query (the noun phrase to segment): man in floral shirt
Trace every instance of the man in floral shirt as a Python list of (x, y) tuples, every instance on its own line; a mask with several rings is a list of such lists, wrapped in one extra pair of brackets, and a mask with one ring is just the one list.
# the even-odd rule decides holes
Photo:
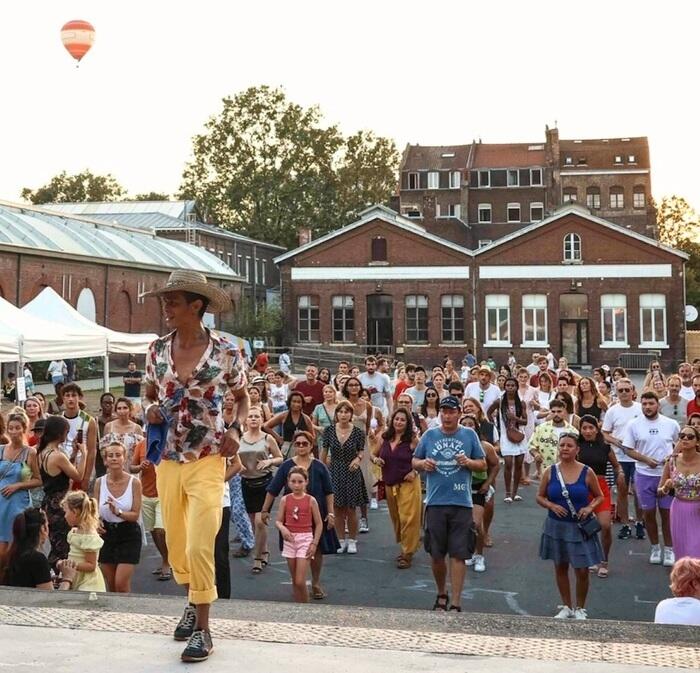
[[(208, 623), (210, 605), (216, 598), (214, 551), (215, 539), (221, 523), (226, 458), (237, 454), (240, 437), (240, 423), (245, 419), (248, 409), (247, 383), (237, 346), (204, 327), (201, 321), (205, 311), (222, 312), (231, 309), (231, 301), (223, 290), (207, 282), (205, 275), (188, 271), (177, 271), (172, 273), (165, 287), (146, 293), (161, 296), (166, 325), (174, 331), (152, 343), (146, 358), (146, 397), (150, 403), (145, 412), (149, 425), (167, 424), (167, 431), (157, 467), (157, 489), (160, 497), (170, 563), (177, 583), (187, 585), (189, 601), (174, 634), (175, 639), (189, 641), (181, 657), (183, 661), (203, 661), (214, 651)], [(235, 394), (237, 422), (226, 432), (222, 416), (222, 397), (230, 390)]]

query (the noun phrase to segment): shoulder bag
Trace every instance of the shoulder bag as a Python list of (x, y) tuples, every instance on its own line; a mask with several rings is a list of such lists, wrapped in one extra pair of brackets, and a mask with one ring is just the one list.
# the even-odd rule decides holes
[[(579, 520), (577, 512), (570, 498), (560, 468), (560, 464), (555, 464), (556, 472), (561, 488), (562, 494), (566, 501), (571, 514), (583, 536), (587, 540), (596, 536), (602, 529), (600, 522), (594, 514), (584, 520)], [(591, 468), (586, 467), (587, 470)]]

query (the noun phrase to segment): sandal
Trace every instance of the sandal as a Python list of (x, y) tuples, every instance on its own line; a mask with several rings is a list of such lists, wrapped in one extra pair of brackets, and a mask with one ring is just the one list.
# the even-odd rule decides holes
[(152, 575), (157, 576), (161, 575), (162, 573), (162, 568), (158, 567), (151, 572)]
[(438, 594), (434, 603), (432, 610), (435, 611), (447, 611), (448, 607), (449, 597), (447, 594)]
[(506, 496), (504, 499), (504, 503), (506, 503), (510, 504), (513, 502), (513, 498), (509, 497), (511, 496)]
[(261, 560), (263, 568), (269, 565), (270, 557), (270, 552), (268, 551), (264, 551)]
[(461, 606), (454, 605), (450, 605), (449, 610), (449, 611), (462, 612)]
[(172, 579), (172, 571), (170, 570), (166, 572), (162, 572), (158, 577), (158, 581), (167, 581), (171, 579)]
[(409, 557), (403, 556), (397, 561), (397, 565), (396, 563), (398, 569), (407, 569), (411, 567), (411, 560)]
[(252, 574), (259, 574), (261, 573), (263, 569), (262, 565), (263, 559), (261, 558), (257, 558), (257, 556), (254, 560), (254, 564), (251, 570)]
[(312, 598), (316, 600), (320, 600), (325, 599), (327, 595), (323, 589), (319, 587), (315, 587), (317, 588), (312, 588), (312, 593), (311, 591)]
[(607, 562), (602, 562), (597, 572), (597, 576), (600, 578), (607, 578), (609, 573), (608, 566)]

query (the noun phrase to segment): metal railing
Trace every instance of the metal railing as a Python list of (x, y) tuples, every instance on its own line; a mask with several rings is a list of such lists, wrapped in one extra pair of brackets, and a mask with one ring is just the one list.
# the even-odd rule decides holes
[[(293, 346), (289, 348), (293, 371), (302, 371), (310, 362), (320, 367), (326, 367), (335, 372), (340, 361), (347, 361), (353, 364), (362, 365), (365, 357), (369, 354), (380, 355), (386, 357), (391, 361), (394, 356), (393, 347), (381, 347), (367, 346), (357, 347), (351, 350), (340, 350), (309, 346)], [(284, 349), (283, 347), (269, 347), (267, 350), (272, 366), (276, 366), (279, 355)]]
[(650, 351), (642, 353), (629, 352), (620, 354), (618, 358), (618, 365), (628, 371), (645, 371), (649, 369), (650, 363), (654, 360), (658, 359), (661, 355), (661, 351)]

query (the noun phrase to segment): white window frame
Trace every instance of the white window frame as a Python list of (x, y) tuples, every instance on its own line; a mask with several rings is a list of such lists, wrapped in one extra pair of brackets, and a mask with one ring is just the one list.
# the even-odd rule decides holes
[(266, 284), (266, 267), (267, 261), (264, 257), (261, 261), (261, 284), (264, 285)]
[[(520, 223), (522, 220), (521, 203), (512, 202), (507, 204), (506, 217), (508, 223)], [(518, 209), (518, 219), (511, 219), (509, 210), (516, 208)]]
[[(637, 209), (641, 209), (646, 207), (646, 196), (645, 192), (639, 191), (633, 191), (633, 208)], [(641, 204), (637, 203), (638, 198), (636, 197), (641, 197)]]
[[(519, 169), (506, 169), (507, 176), (506, 177), (506, 187), (520, 187), (519, 180)], [(515, 181), (511, 182), (511, 177), (514, 176), (514, 180)]]
[[(640, 294), (639, 299), (639, 306), (640, 316), (639, 320), (640, 326), (640, 347), (649, 348), (668, 348), (667, 323), (666, 296), (662, 294)], [(656, 332), (656, 311), (662, 310), (663, 334), (663, 341), (649, 340), (644, 338), (644, 311), (651, 311), (652, 335)]]
[[(620, 210), (624, 208), (624, 192), (613, 192), (611, 191), (609, 195), (610, 209)], [(616, 201), (613, 204), (613, 198)]]
[(632, 154), (628, 155), (628, 163), (634, 164), (635, 162), (636, 164), (636, 155)]
[[(530, 222), (541, 222), (544, 218), (544, 204), (541, 202), (531, 202), (530, 205)], [(533, 209), (536, 208), (541, 209), (542, 217), (535, 219), (533, 216)]]
[[(427, 295), (417, 294), (405, 296), (404, 305), (404, 321), (405, 343), (410, 344), (424, 344), (429, 343), (430, 331), (429, 301)], [(416, 338), (421, 331), (425, 332), (425, 339), (417, 338), (412, 340), (409, 338), (408, 315), (409, 310), (413, 310), (417, 313), (415, 314), (416, 322)], [(425, 330), (420, 329), (420, 320), (419, 311), (425, 309)]]
[[(549, 346), (548, 339), (548, 316), (547, 295), (543, 294), (524, 294), (522, 297), (522, 346), (535, 347), (545, 347)], [(526, 312), (532, 312), (532, 318), (529, 322), (532, 326), (533, 337), (537, 336), (538, 328), (544, 329), (543, 339), (527, 339), (526, 330)], [(543, 321), (541, 325), (537, 319), (538, 311), (543, 311)]]
[(562, 192), (562, 199), (563, 203), (578, 203), (578, 189), (573, 193), (568, 193), (565, 191)]
[[(355, 343), (355, 317), (354, 296), (350, 295), (333, 295), (331, 299), (331, 341), (334, 343)], [(336, 330), (335, 326), (336, 318), (335, 311), (341, 311), (342, 330), (341, 330), (343, 338), (340, 340), (336, 340)], [(348, 311), (352, 311), (352, 329), (347, 327), (349, 319), (348, 315)]]
[(622, 155), (615, 155), (614, 162), (616, 164), (621, 164), (623, 163), (623, 159)]
[[(599, 190), (597, 193), (586, 193), (586, 205), (589, 209), (593, 209), (598, 210), (601, 208), (601, 194)], [(591, 202), (593, 199), (593, 197), (597, 197), (597, 205)]]
[[(628, 335), (627, 297), (623, 294), (603, 294), (600, 299), (601, 303), (601, 311), (600, 315), (601, 325), (601, 348), (629, 348)], [(623, 310), (622, 316), (624, 328), (624, 340), (619, 341), (615, 339), (615, 325), (616, 311)], [(611, 340), (605, 340), (605, 316), (606, 312), (611, 312), (612, 331)]]
[(573, 165), (573, 157), (569, 156), (566, 156), (565, 159), (565, 165)]
[[(485, 339), (484, 346), (489, 347), (511, 347), (511, 331), (510, 308), (510, 296), (502, 294), (489, 294), (485, 296)], [(500, 326), (501, 311), (505, 311), (505, 318), (507, 335), (505, 340), (491, 340), (489, 337), (489, 311), (496, 311), (495, 315), (497, 322), (496, 326)]]
[(479, 239), (478, 242), (478, 248), (480, 249), (489, 245), (493, 242), (492, 239)]
[[(407, 175), (407, 189), (412, 191), (420, 189), (420, 179), (419, 172), (415, 171), (409, 171)], [(411, 188), (411, 179), (413, 175), (414, 179), (415, 186)]]
[[(441, 343), (458, 344), (464, 344), (466, 333), (466, 322), (464, 313), (465, 303), (464, 295), (441, 295), (441, 304), (440, 327)], [(461, 309), (462, 313), (462, 339), (460, 340), (455, 338), (456, 330), (455, 325), (457, 320), (456, 313), (456, 309)], [(450, 316), (447, 320), (449, 324), (449, 331), (452, 337), (448, 339), (444, 339), (445, 329), (445, 309), (449, 309)]]
[[(446, 204), (444, 213), (443, 208), (440, 204), (436, 204), (436, 219), (448, 219), (455, 218), (459, 219), (461, 214), (461, 208), (460, 204)], [(450, 208), (454, 208), (453, 214), (450, 214)]]
[[(492, 223), (492, 205), (489, 203), (479, 203), (477, 210), (477, 221), (481, 224), (485, 224)], [(481, 210), (488, 211), (488, 220), (481, 219)]]
[[(320, 343), (320, 308), (318, 303), (314, 304), (312, 295), (300, 295), (297, 299), (297, 340), (301, 343)], [(306, 330), (309, 335), (309, 339), (304, 341), (301, 337), (301, 327), (302, 323), (301, 314), (302, 310), (308, 311), (307, 316), (305, 320), (307, 324)], [(311, 313), (315, 309), (317, 313), (318, 330), (313, 330), (311, 327), (313, 319)], [(317, 332), (317, 338), (314, 342), (311, 337), (313, 332)]]
[(427, 178), (427, 189), (439, 189), (440, 179), (439, 181), (440, 176), (438, 171), (428, 171)]
[[(544, 182), (543, 177), (543, 168), (530, 168), (530, 187), (539, 187), (543, 186)], [(535, 172), (539, 172), (539, 181), (535, 183), (533, 176)]]
[[(563, 262), (570, 264), (582, 263), (582, 240), (580, 235), (574, 232), (570, 232), (563, 237)], [(567, 252), (567, 242), (569, 248), (569, 252)], [(578, 257), (576, 254), (576, 250), (578, 247)]]
[(449, 189), (461, 189), (461, 171), (450, 171), (449, 176)]
[[(478, 172), (478, 183), (479, 181), (478, 188), (490, 188), (490, 170), (483, 170), (479, 169)], [(482, 176), (486, 175), (486, 183), (482, 185)]]
[(246, 256), (245, 261), (245, 275), (246, 281), (247, 283), (251, 283), (251, 270), (250, 266), (251, 258), (250, 256)]

